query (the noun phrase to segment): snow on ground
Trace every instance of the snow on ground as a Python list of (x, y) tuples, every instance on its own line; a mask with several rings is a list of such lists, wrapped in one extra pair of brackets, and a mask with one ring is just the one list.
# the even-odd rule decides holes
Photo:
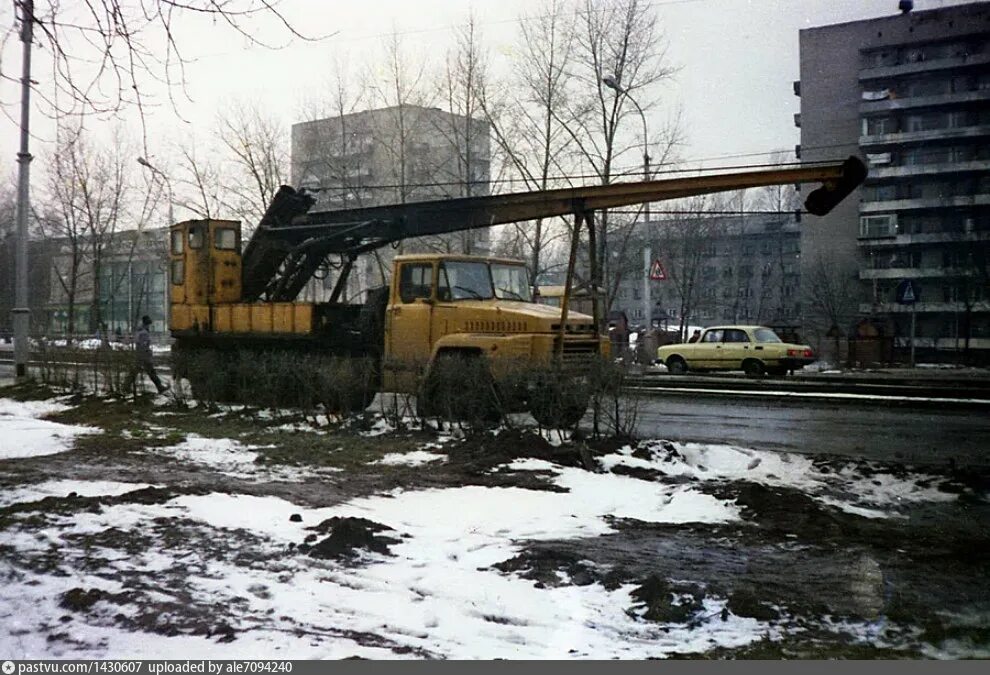
[(96, 432), (92, 428), (74, 425), (68, 425), (39, 419), (47, 415), (66, 410), (69, 406), (56, 401), (19, 401), (4, 398), (0, 400), (0, 460), (25, 458), (56, 454), (70, 450), (76, 436)]
[(691, 443), (671, 443), (664, 441), (643, 441), (634, 450), (630, 445), (598, 460), (607, 471), (619, 466), (659, 471), (670, 476), (688, 476), (696, 480), (746, 480), (771, 485), (795, 488), (827, 504), (835, 506), (847, 512), (868, 517), (883, 517), (902, 503), (953, 501), (958, 498), (956, 494), (938, 489), (943, 480), (919, 472), (903, 478), (889, 473), (864, 471), (859, 465), (849, 464), (837, 469), (816, 465), (812, 456), (756, 450), (727, 445)]
[(379, 464), (393, 466), (403, 465), (413, 467), (420, 466), (432, 462), (442, 460), (446, 460), (446, 455), (429, 452), (425, 450), (418, 450), (404, 453), (389, 453), (371, 464)]
[[(585, 536), (610, 532), (609, 516), (638, 518), (651, 522), (722, 522), (738, 518), (734, 506), (680, 485), (666, 486), (626, 477), (559, 468), (555, 480), (570, 493), (479, 486), (394, 492), (321, 509), (306, 509), (281, 498), (223, 494), (179, 496), (160, 505), (120, 504), (70, 516), (49, 515), (49, 526), (33, 533), (9, 528), (4, 537), (24, 559), (60, 548), (60, 564), (71, 573), (46, 575), (0, 567), (10, 601), (0, 611), (0, 647), (16, 657), (109, 658), (181, 651), (187, 658), (290, 654), (295, 658), (395, 654), (357, 646), (352, 635), (372, 634), (401, 652), (455, 658), (638, 658), (746, 644), (773, 630), (754, 619), (721, 616), (725, 601), (708, 597), (700, 625), (662, 625), (639, 618), (629, 584), (610, 591), (599, 584), (538, 588), (532, 581), (495, 571), (491, 566), (514, 556), (525, 541)], [(367, 554), (357, 567), (307, 557), (288, 545), (302, 543), (310, 527), (332, 516), (367, 518), (393, 529), (392, 556)], [(121, 618), (141, 616), (141, 597), (180, 597), (190, 612), (199, 607), (230, 625), (237, 637), (227, 649), (211, 639), (128, 633), (115, 625)], [(216, 554), (197, 544), (151, 545), (135, 553), (106, 548), (69, 546), (82, 535), (130, 532), (153, 538), (165, 524), (200, 528), (202, 540), (225, 542), (232, 551), (250, 549), (259, 556), (245, 564), (232, 555)], [(59, 597), (73, 587), (125, 594), (113, 602), (103, 600), (63, 625)], [(125, 581), (151, 574), (159, 582), (152, 591), (133, 589)], [(64, 635), (48, 643), (44, 626)]]
[(147, 452), (166, 454), (181, 462), (187, 462), (239, 479), (260, 482), (297, 482), (316, 475), (339, 472), (340, 468), (322, 467), (318, 470), (280, 465), (266, 465), (258, 462), (259, 454), (255, 450), (273, 446), (245, 445), (236, 440), (227, 438), (209, 438), (190, 433), (183, 442), (172, 446), (151, 449)]
[(148, 484), (113, 481), (50, 480), (39, 483), (6, 489), (0, 496), (0, 508), (17, 503), (34, 501), (50, 497), (66, 497), (74, 492), (79, 497), (116, 496), (137, 490), (154, 486)]

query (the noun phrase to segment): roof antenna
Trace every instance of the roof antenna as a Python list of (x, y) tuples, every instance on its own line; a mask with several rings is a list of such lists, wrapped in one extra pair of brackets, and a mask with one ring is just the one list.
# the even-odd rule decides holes
[(913, 8), (913, 0), (899, 0), (898, 8), (903, 14), (907, 14), (911, 12)]

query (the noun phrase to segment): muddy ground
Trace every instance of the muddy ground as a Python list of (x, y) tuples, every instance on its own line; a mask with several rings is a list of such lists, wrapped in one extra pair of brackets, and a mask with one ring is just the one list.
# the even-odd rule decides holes
[[(651, 524), (632, 519), (611, 519), (612, 532), (599, 536), (525, 543), (514, 556), (493, 566), (500, 573), (525, 578), (538, 588), (599, 585), (609, 588), (635, 584), (628, 612), (660, 626), (692, 627), (706, 620), (704, 598), (727, 598), (723, 612), (765, 623), (766, 637), (740, 647), (699, 649), (677, 655), (690, 658), (764, 658), (989, 656), (990, 646), (990, 475), (977, 471), (926, 470), (943, 491), (955, 492), (954, 500), (898, 504), (891, 518), (864, 517), (813, 499), (799, 489), (744, 480), (706, 481), (698, 489), (738, 505), (743, 521), (724, 524)], [(159, 520), (144, 530), (109, 529), (72, 535), (61, 548), (25, 553), (12, 540), (47, 528), (54, 518), (94, 512), (114, 504), (161, 504), (180, 495), (231, 494), (281, 497), (308, 508), (325, 507), (401, 488), (408, 490), (471, 485), (561, 491), (548, 471), (506, 468), (516, 458), (534, 458), (590, 472), (604, 472), (598, 460), (625, 443), (585, 440), (554, 445), (526, 428), (454, 438), (439, 444), (434, 430), (392, 430), (371, 436), (382, 420), (368, 416), (338, 427), (315, 418), (240, 410), (221, 412), (168, 404), (76, 397), (73, 408), (48, 418), (65, 423), (99, 426), (100, 433), (80, 437), (70, 453), (0, 462), (0, 493), (52, 479), (111, 480), (156, 485), (113, 497), (55, 496), (0, 508), (0, 556), (13, 572), (60, 573), (68, 561), (95, 571), (107, 566), (110, 554), (131, 555), (154, 546), (167, 548), (173, 558), (208, 550), (211, 558), (247, 567), (276, 566), (285, 554), (242, 530), (222, 539), (182, 519)], [(205, 606), (186, 585), (181, 566), (155, 574), (118, 573), (119, 592), (73, 587), (60, 597), (64, 624), (89, 619), (99, 606), (101, 620), (127, 631), (206, 636), (221, 642), (237, 642), (245, 624), (225, 617), (239, 608)], [(335, 518), (310, 525), (293, 552), (343, 565), (367, 565), (366, 553), (386, 556), (403, 535), (384, 524), (358, 518)], [(154, 452), (177, 443), (191, 434), (207, 438), (232, 438), (260, 449), (251, 471), (230, 472)], [(373, 632), (342, 628), (334, 629), (357, 644), (415, 657), (437, 657), (438, 652), (410, 647)], [(391, 453), (410, 453), (426, 446), (447, 459), (417, 466), (374, 463)], [(648, 481), (677, 482), (687, 478), (644, 467), (616, 466), (610, 470)], [(911, 466), (860, 462), (854, 468), (863, 474), (910, 475)], [(850, 459), (821, 456), (814, 463), (821, 472), (850, 470)], [(50, 391), (8, 387), (0, 397), (47, 397)], [(56, 623), (47, 628), (49, 643), (68, 639)], [(642, 453), (677, 453), (671, 444)], [(260, 587), (249, 591), (261, 598), (268, 590)], [(115, 615), (107, 606), (128, 606)]]

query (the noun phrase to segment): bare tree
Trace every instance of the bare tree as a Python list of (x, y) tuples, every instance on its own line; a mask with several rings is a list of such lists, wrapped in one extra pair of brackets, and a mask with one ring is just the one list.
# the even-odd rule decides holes
[(230, 170), (226, 172), (224, 184), (224, 201), (229, 212), (244, 221), (248, 235), (261, 219), (279, 187), (286, 182), (288, 160), (286, 131), (281, 123), (262, 110), (258, 104), (245, 101), (240, 101), (227, 106), (217, 119), (217, 136), (228, 155)]
[(802, 279), (804, 293), (809, 305), (812, 328), (825, 335), (833, 338), (836, 362), (841, 361), (841, 339), (846, 333), (845, 327), (850, 325), (856, 309), (856, 287), (855, 270), (848, 270), (836, 260), (827, 254), (821, 254), (811, 263), (809, 279)]
[(225, 191), (224, 186), (227, 182), (224, 177), (223, 167), (215, 154), (207, 150), (205, 159), (197, 149), (196, 141), (186, 141), (178, 145), (177, 152), (179, 157), (176, 163), (174, 174), (177, 178), (175, 182), (177, 187), (175, 198), (177, 204), (193, 213), (196, 217), (204, 219), (219, 218), (224, 214), (226, 207), (224, 200)]
[[(80, 0), (73, 2), (58, 0), (12, 0), (18, 15), (32, 22), (39, 51), (50, 59), (46, 69), (48, 76), (33, 84), (33, 90), (40, 98), (44, 110), (54, 117), (69, 114), (112, 113), (134, 105), (143, 113), (146, 107), (166, 97), (175, 106), (177, 94), (184, 94), (186, 70), (193, 58), (187, 54), (192, 45), (179, 39), (186, 29), (199, 22), (204, 29), (219, 25), (239, 35), (250, 44), (278, 48), (294, 38), (308, 39), (294, 28), (280, 9), (278, 0), (143, 0), (132, 2), (121, 0)], [(0, 77), (14, 81), (20, 77), (9, 71), (9, 62), (0, 63)], [(262, 22), (275, 27), (262, 29)]]
[[(311, 123), (300, 128), (297, 153), (293, 159), (298, 163), (292, 168), (293, 180), (297, 185), (316, 192), (320, 204), (326, 208), (348, 208), (369, 205), (368, 181), (373, 179), (361, 171), (355, 158), (364, 145), (361, 126), (353, 122), (353, 116), (364, 101), (364, 90), (354, 86), (348, 65), (345, 60), (335, 59), (331, 64), (329, 81), (320, 91), (319, 95), (308, 99), (300, 111), (302, 119)], [(326, 176), (330, 177), (332, 184), (323, 184)]]
[(406, 48), (398, 31), (394, 30), (385, 44), (385, 67), (380, 74), (373, 71), (367, 76), (369, 80), (376, 83), (372, 88), (374, 104), (386, 108), (386, 114), (377, 117), (378, 123), (371, 131), (373, 144), (385, 155), (385, 174), (379, 180), (379, 189), (374, 197), (374, 203), (403, 203), (436, 195), (429, 163), (430, 144), (424, 142), (425, 131), (429, 128), (422, 110), (432, 103), (427, 92), (427, 71), (425, 59), (414, 55)]
[[(486, 90), (478, 101), (491, 127), (494, 141), (512, 175), (517, 176), (527, 189), (542, 190), (567, 185), (572, 168), (567, 162), (574, 140), (557, 117), (566, 105), (574, 52), (574, 19), (562, 0), (552, 0), (544, 11), (519, 22), (520, 30), (511, 78), (504, 91)], [(556, 221), (540, 219), (530, 223), (516, 223), (505, 228), (498, 240), (499, 250), (527, 260), (532, 280), (536, 283), (541, 275), (553, 267), (554, 247), (568, 235), (569, 227)]]
[(704, 271), (712, 266), (716, 253), (716, 242), (723, 237), (726, 230), (724, 219), (711, 213), (721, 211), (724, 201), (720, 195), (702, 195), (677, 202), (681, 215), (658, 223), (653, 241), (658, 246), (657, 255), (664, 263), (668, 279), (664, 286), (672, 291), (678, 306), (680, 340), (684, 340), (688, 323), (693, 317), (700, 303), (703, 290), (717, 285), (716, 280), (704, 277)]
[[(433, 117), (430, 125), (450, 151), (420, 158), (421, 163), (430, 163), (428, 171), (437, 183), (438, 192), (445, 197), (468, 197), (489, 194), (490, 153), (489, 124), (478, 116), (483, 110), (481, 101), (488, 86), (487, 57), (478, 25), (472, 12), (465, 24), (455, 29), (455, 45), (448, 52), (441, 76), (438, 96), (445, 102), (450, 115)], [(422, 239), (427, 246), (445, 252), (474, 253), (476, 241), (480, 235), (479, 231), (469, 230), (449, 235), (428, 237)]]
[[(669, 163), (679, 140), (679, 126), (675, 120), (664, 125), (647, 139), (639, 132), (620, 135), (620, 131), (637, 121), (639, 110), (648, 111), (656, 106), (656, 89), (675, 74), (666, 57), (666, 41), (659, 26), (653, 5), (645, 0), (584, 0), (578, 19), (576, 62), (569, 103), (556, 115), (573, 140), (577, 152), (601, 184), (610, 184), (618, 174), (617, 163), (629, 150), (638, 158), (648, 150), (655, 168)], [(615, 266), (612, 260), (629, 261), (628, 252), (635, 230), (630, 218), (612, 219), (606, 210), (595, 218), (596, 256), (599, 262), (599, 278), (593, 280), (595, 287), (605, 287), (605, 311), (610, 308), (619, 285), (629, 270), (626, 265)], [(621, 144), (623, 137), (640, 139), (625, 145)], [(603, 80), (606, 76), (618, 86), (610, 88)], [(641, 168), (634, 171), (641, 176)]]
[(87, 242), (87, 222), (84, 209), (80, 205), (82, 201), (81, 186), (77, 178), (77, 137), (74, 133), (68, 140), (61, 140), (47, 165), (47, 198), (45, 211), (36, 215), (40, 231), (45, 238), (54, 241), (57, 246), (53, 271), (66, 307), (66, 331), (70, 336), (76, 331), (76, 308), (85, 270), (84, 262)]

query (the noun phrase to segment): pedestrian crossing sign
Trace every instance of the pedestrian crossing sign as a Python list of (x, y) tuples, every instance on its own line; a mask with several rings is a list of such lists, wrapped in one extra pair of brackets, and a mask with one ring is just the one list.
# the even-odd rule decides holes
[(659, 259), (655, 259), (652, 264), (649, 273), (650, 280), (657, 281), (663, 281), (667, 280), (667, 274), (660, 260)]
[(920, 289), (914, 280), (906, 279), (898, 284), (896, 291), (896, 298), (898, 303), (907, 305), (916, 303), (920, 297)]

